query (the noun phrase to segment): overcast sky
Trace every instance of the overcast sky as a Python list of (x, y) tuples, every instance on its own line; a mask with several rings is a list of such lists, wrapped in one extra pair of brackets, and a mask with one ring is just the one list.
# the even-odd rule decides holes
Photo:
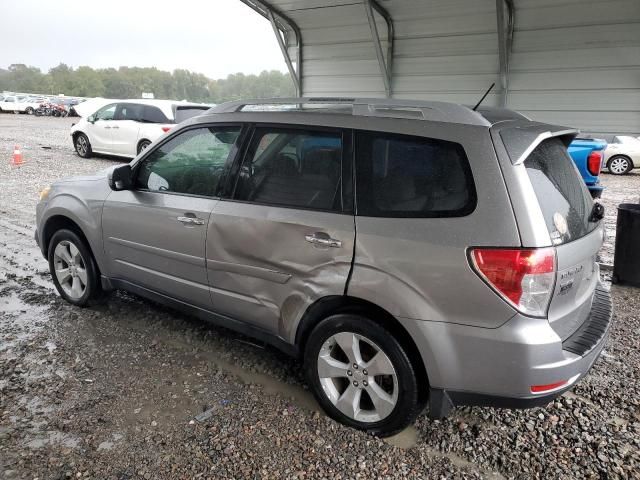
[(3, 5), (2, 24), (0, 31), (0, 67), (4, 68), (15, 62), (38, 67), (44, 71), (62, 62), (74, 67), (86, 65), (96, 68), (125, 66), (156, 67), (164, 71), (182, 68), (201, 73), (213, 78), (222, 78), (231, 73), (258, 73), (263, 70), (277, 69), (285, 72), (286, 68), (269, 22), (238, 0), (11, 0)]

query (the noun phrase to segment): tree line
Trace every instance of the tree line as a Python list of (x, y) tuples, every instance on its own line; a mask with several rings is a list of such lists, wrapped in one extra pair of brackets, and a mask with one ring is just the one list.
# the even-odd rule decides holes
[(164, 71), (153, 68), (128, 67), (96, 69), (86, 66), (73, 68), (62, 63), (45, 73), (38, 68), (21, 64), (12, 64), (6, 69), (0, 68), (0, 92), (5, 91), (86, 97), (125, 98), (140, 98), (143, 92), (152, 92), (156, 98), (161, 98), (209, 103), (217, 103), (244, 98), (262, 98), (295, 96), (295, 90), (290, 75), (275, 70), (264, 71), (258, 75), (237, 73), (229, 75), (224, 79), (211, 79), (202, 74), (178, 68), (172, 72)]

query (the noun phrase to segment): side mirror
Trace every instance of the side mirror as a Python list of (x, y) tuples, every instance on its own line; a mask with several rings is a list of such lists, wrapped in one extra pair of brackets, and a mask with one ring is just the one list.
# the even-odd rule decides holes
[(87, 117), (87, 121), (92, 124), (94, 124), (96, 120), (95, 116), (93, 115), (91, 115)]
[(115, 191), (128, 190), (132, 188), (133, 186), (132, 170), (130, 165), (126, 164), (116, 168), (109, 174), (108, 178), (108, 182), (111, 189)]

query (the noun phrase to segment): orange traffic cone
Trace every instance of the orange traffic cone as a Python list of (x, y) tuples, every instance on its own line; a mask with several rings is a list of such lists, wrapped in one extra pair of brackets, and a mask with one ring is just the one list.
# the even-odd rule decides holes
[(13, 155), (11, 161), (11, 166), (18, 167), (20, 167), (23, 163), (23, 157), (19, 146), (15, 144)]

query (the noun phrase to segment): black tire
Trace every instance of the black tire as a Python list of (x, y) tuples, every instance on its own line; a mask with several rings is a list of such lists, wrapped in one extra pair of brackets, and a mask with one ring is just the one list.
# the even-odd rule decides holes
[[(338, 314), (325, 319), (316, 326), (308, 337), (304, 352), (304, 367), (307, 380), (318, 402), (329, 416), (335, 420), (348, 426), (382, 437), (389, 436), (401, 431), (414, 422), (422, 408), (419, 396), (418, 375), (405, 350), (392, 333), (377, 323), (363, 316), (354, 314)], [(388, 357), (396, 373), (398, 393), (395, 405), (389, 414), (380, 420), (369, 422), (360, 421), (346, 415), (335, 406), (324, 391), (318, 371), (318, 359), (324, 344), (337, 333), (353, 333), (373, 343)], [(368, 393), (362, 393), (358, 403), (361, 408), (362, 402), (368, 400), (373, 405), (367, 390), (373, 385), (361, 381), (360, 388)], [(347, 377), (347, 388), (351, 388), (351, 380), (356, 378), (354, 372), (352, 377)], [(425, 384), (419, 388), (428, 388)], [(360, 373), (368, 373), (362, 369)], [(372, 384), (371, 377), (367, 377)], [(359, 383), (354, 380), (353, 385)], [(360, 347), (364, 342), (360, 341)]]
[(34, 111), (35, 110), (31, 107), (27, 107), (25, 110), (25, 113), (29, 115), (33, 115)]
[[(616, 155), (607, 160), (607, 168), (608, 172), (614, 175), (624, 175), (631, 171), (633, 167), (632, 161), (627, 157), (623, 155)], [(617, 166), (623, 166), (626, 165), (626, 167), (620, 168)]]
[(137, 149), (137, 154), (139, 154), (147, 148), (152, 143), (148, 140), (143, 140), (139, 142)]
[(78, 155), (82, 158), (91, 158), (92, 154), (92, 148), (88, 138), (84, 133), (79, 133), (74, 136), (74, 147)]
[[(54, 233), (49, 243), (48, 252), (48, 257), (50, 272), (55, 286), (60, 295), (68, 302), (81, 307), (87, 306), (100, 299), (103, 294), (101, 286), (100, 273), (90, 248), (82, 238), (72, 230), (60, 229)], [(82, 267), (86, 273), (86, 284), (82, 295), (77, 298), (70, 296), (60, 283), (56, 270), (55, 263), (56, 265), (55, 255), (56, 249), (60, 244), (64, 245), (66, 243), (72, 243), (78, 250), (82, 260), (75, 263)]]

